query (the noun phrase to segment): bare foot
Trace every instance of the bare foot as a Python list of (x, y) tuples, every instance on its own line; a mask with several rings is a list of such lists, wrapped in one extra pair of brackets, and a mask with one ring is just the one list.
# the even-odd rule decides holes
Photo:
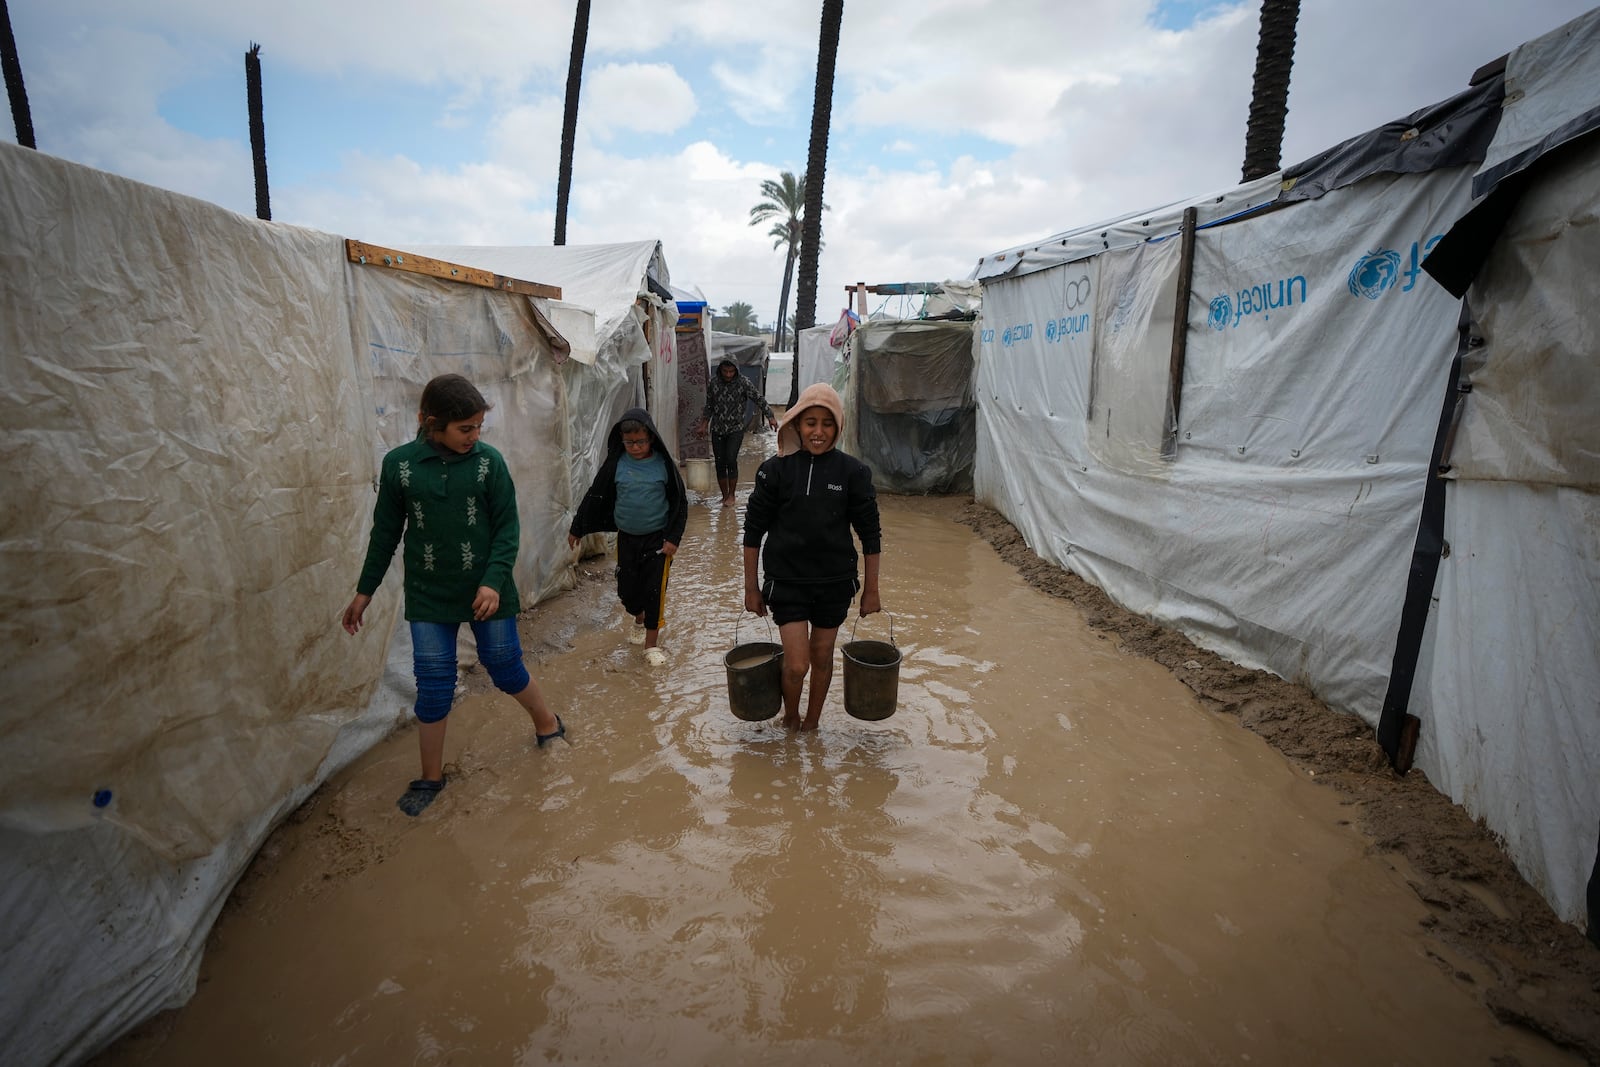
[(819, 725), (819, 721), (818, 717), (812, 717), (808, 716), (802, 723), (800, 727), (802, 732), (809, 731), (814, 731), (818, 729)]
[(801, 727), (801, 721), (798, 714), (791, 716), (786, 714), (783, 719), (783, 725), (785, 729), (792, 731), (798, 731)]
[(733, 497), (724, 497), (721, 502), (721, 506), (725, 508), (734, 506), (735, 501)]

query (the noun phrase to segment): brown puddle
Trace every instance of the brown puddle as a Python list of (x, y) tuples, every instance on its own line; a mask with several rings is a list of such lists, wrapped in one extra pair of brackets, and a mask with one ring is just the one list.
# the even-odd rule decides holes
[[(883, 615), (847, 621), (839, 639), (892, 640), (901, 653), (895, 714), (875, 723), (844, 714), (839, 656), (820, 732), (799, 736), (731, 714), (723, 656), (738, 643), (777, 639), (776, 630), (741, 611), (738, 512), (692, 493), (691, 524), (672, 569), (662, 668), (647, 668), (612, 597), (610, 561), (587, 560), (580, 588), (532, 611), (523, 627), (532, 667), (573, 742), (537, 751), (524, 713), (477, 675), (450, 719), (448, 789), (417, 820), (393, 806), (416, 769), (415, 730), (403, 729), (331, 781), (268, 841), (212, 932), (195, 998), (122, 1040), (97, 1065), (685, 1064), (1438, 1063), (1578, 1063), (1584, 1058), (1504, 1019), (1535, 1018), (1559, 975), (1530, 961), (1510, 987), (1504, 951), (1475, 953), (1448, 938), (1421, 887), (1432, 876), (1387, 859), (1353, 825), (1359, 796), (1321, 783), (1157, 662), (1132, 652), (1133, 639), (1032, 584), (970, 527), (966, 501), (884, 497)], [(1593, 1041), (1594, 1003), (1565, 1020), (1571, 1042)], [(770, 436), (746, 449), (752, 467)]]

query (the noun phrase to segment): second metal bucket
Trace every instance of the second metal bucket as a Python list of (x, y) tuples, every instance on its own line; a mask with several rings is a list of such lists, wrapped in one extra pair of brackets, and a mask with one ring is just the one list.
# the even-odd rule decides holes
[(742, 720), (755, 722), (764, 721), (776, 715), (781, 707), (781, 677), (783, 661), (783, 650), (780, 644), (763, 641), (735, 645), (724, 657), (730, 706), (735, 716)]
[(857, 719), (872, 721), (886, 719), (895, 712), (897, 705), (898, 676), (903, 654), (893, 642), (893, 624), (890, 618), (890, 642), (871, 640), (852, 640), (843, 646), (844, 707), (847, 713)]

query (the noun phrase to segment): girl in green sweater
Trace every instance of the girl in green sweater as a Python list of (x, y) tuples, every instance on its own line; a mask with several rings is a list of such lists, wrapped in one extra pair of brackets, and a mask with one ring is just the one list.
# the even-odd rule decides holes
[(443, 757), (446, 722), (457, 684), (456, 638), (461, 622), (471, 625), (480, 659), (497, 688), (511, 695), (530, 713), (539, 747), (566, 734), (563, 722), (550, 711), (524, 664), (516, 624), (520, 604), (512, 573), (520, 537), (514, 487), (501, 453), (478, 439), (489, 405), (478, 390), (462, 375), (448, 374), (430, 380), (421, 395), (417, 438), (388, 452), (383, 460), (369, 546), (355, 595), (343, 614), (343, 628), (352, 635), (361, 629), (364, 612), (382, 580), (397, 547), (403, 542), (405, 613), (412, 637), (422, 774), (398, 801), (401, 810), (414, 817), (429, 805), (444, 786)]

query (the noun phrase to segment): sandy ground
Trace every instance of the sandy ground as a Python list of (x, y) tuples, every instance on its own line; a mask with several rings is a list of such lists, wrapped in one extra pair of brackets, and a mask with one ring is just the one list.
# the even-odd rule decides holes
[[(1436, 790), (1419, 769), (1400, 777), (1393, 772), (1370, 727), (1354, 716), (1332, 712), (1306, 689), (1268, 673), (1244, 668), (1194, 645), (1183, 635), (1119, 607), (1096, 586), (1037, 557), (1004, 515), (971, 501), (961, 510), (961, 520), (978, 532), (1035, 587), (1077, 604), (1089, 626), (1112, 634), (1124, 649), (1160, 663), (1210, 707), (1231, 715), (1325, 785), (1354, 800), (1358, 828), (1372, 840), (1371, 848), (1401, 873), (1429, 912), (1424, 922), (1439, 941), (1484, 966), (1493, 977), (1481, 987), (1483, 1001), (1503, 1022), (1520, 1024), (1600, 1064), (1600, 951), (1572, 926), (1560, 920), (1520, 875), (1491, 832)], [(1453, 965), (1439, 956), (1442, 969)]]

